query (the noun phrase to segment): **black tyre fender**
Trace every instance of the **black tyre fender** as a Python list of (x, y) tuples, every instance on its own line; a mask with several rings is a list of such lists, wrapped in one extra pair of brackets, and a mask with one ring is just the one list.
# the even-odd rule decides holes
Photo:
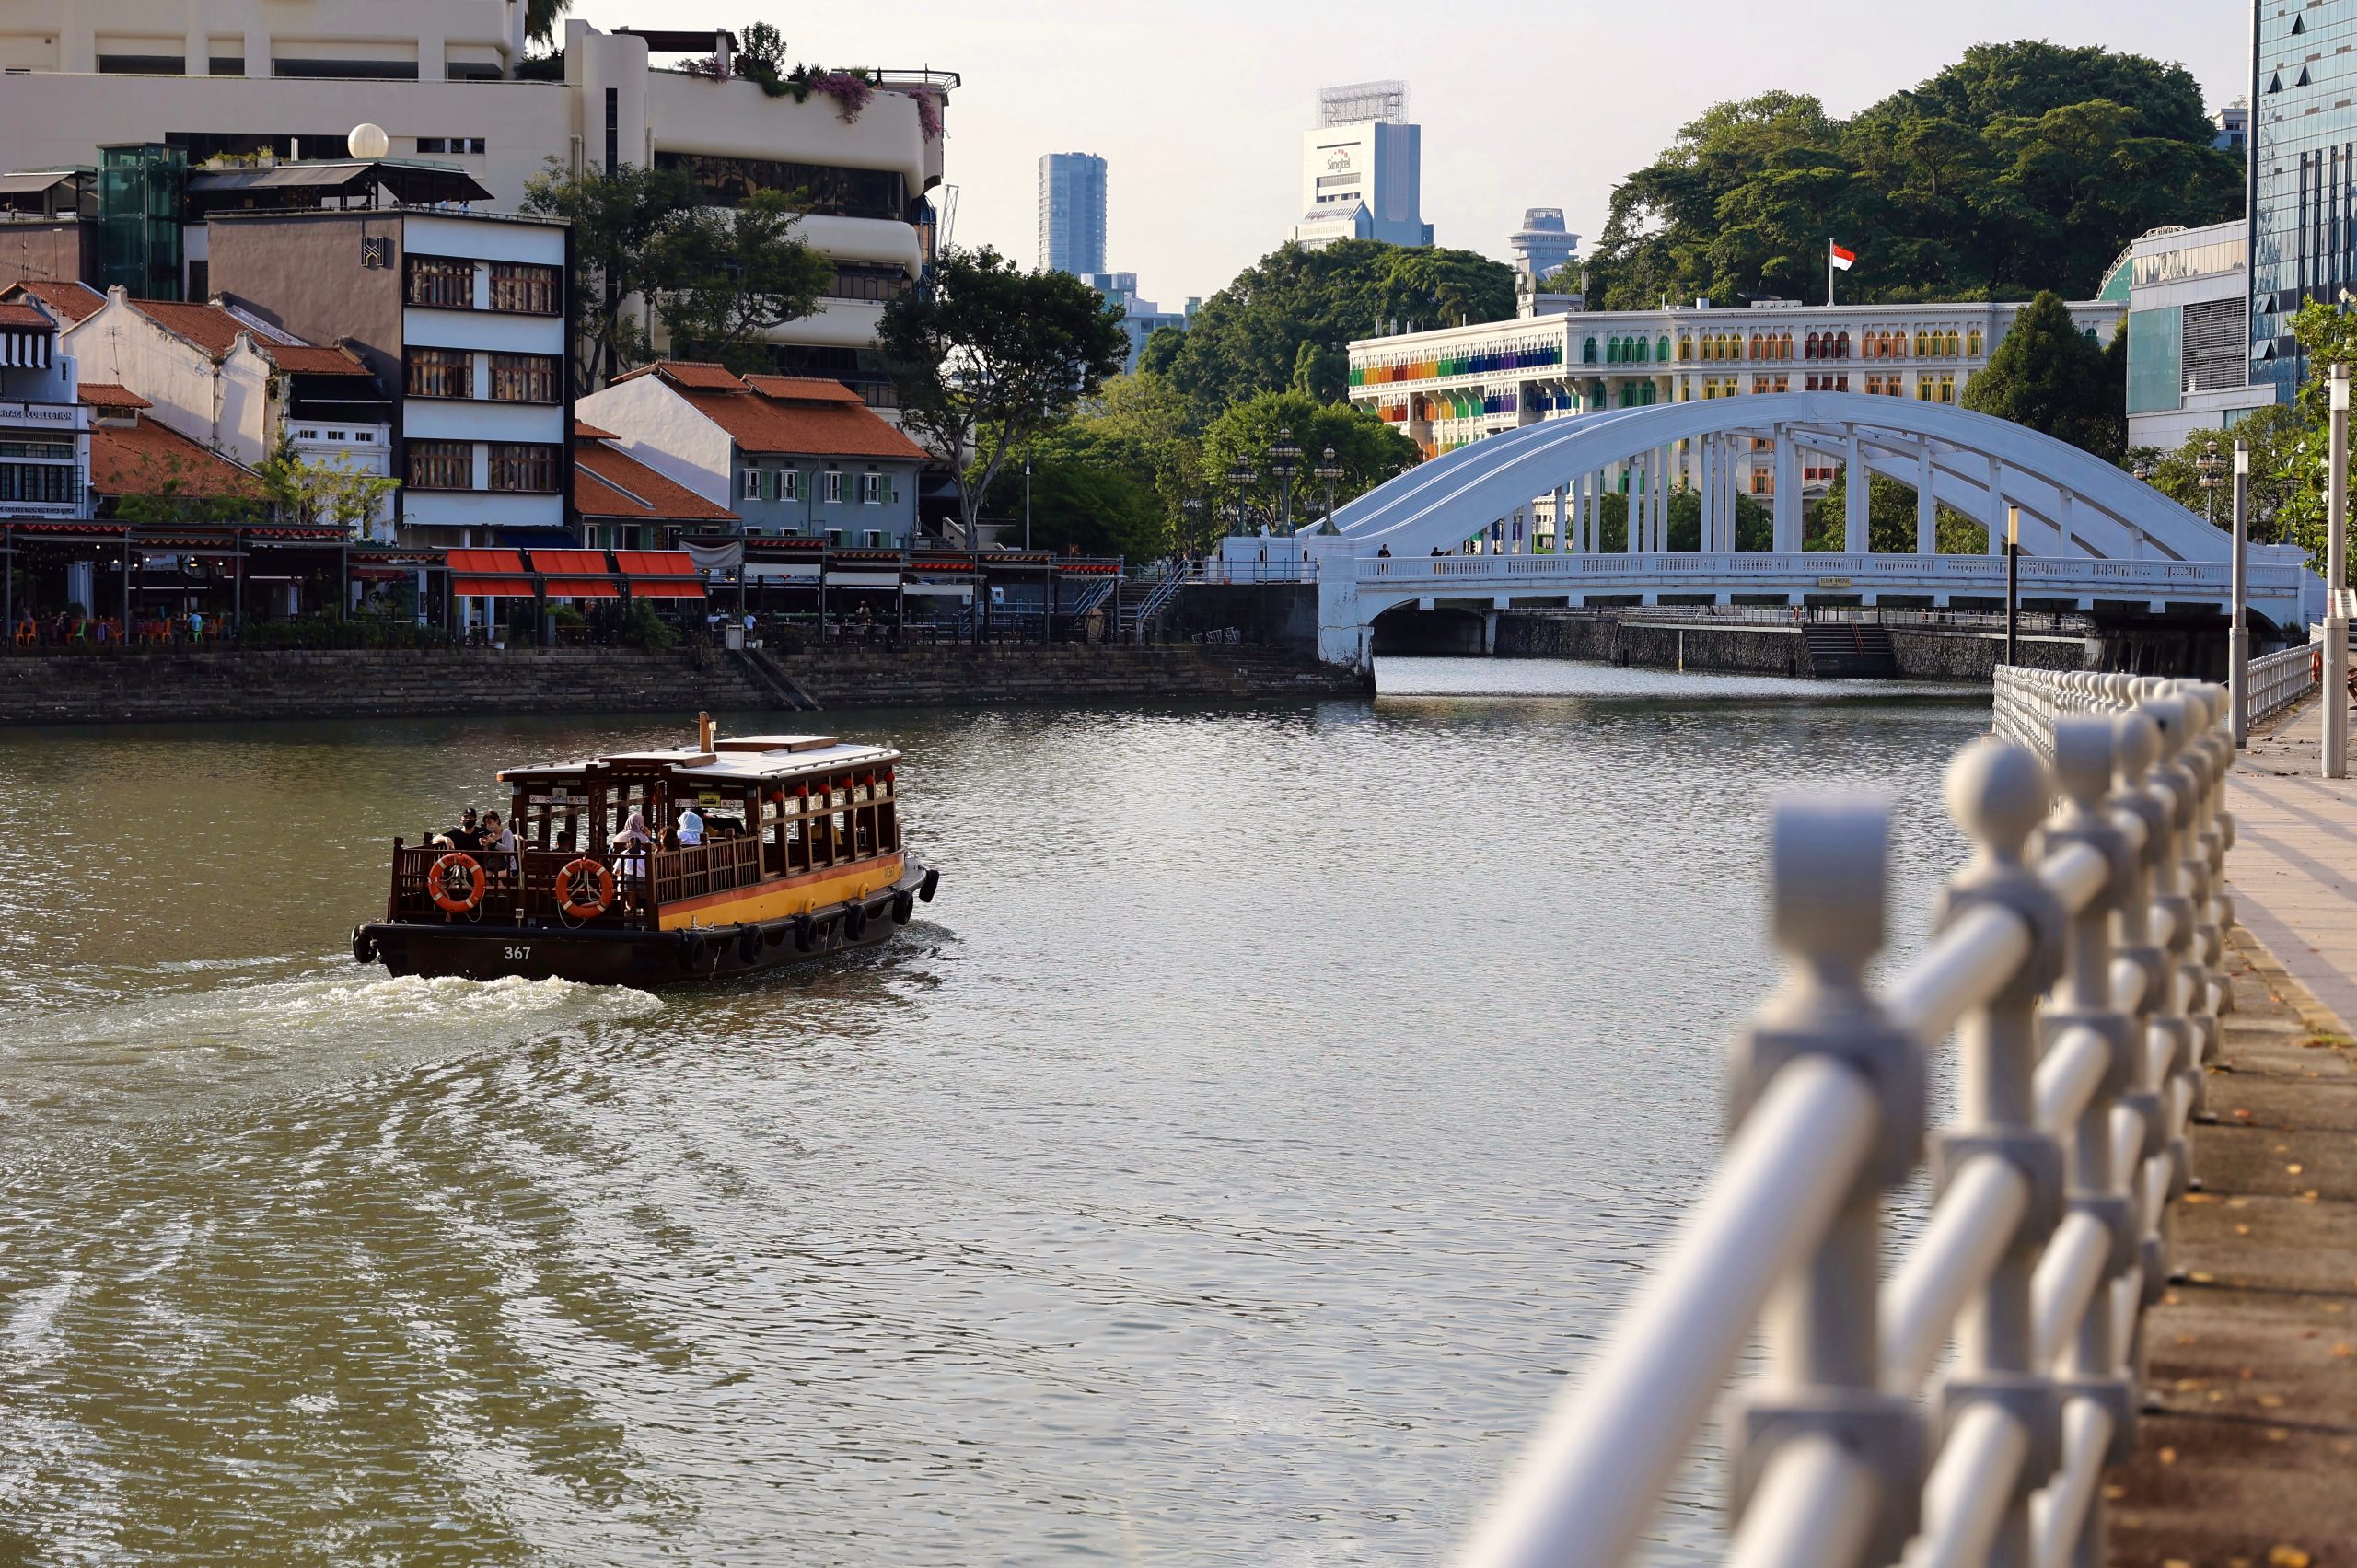
[(747, 924), (740, 928), (735, 942), (737, 958), (742, 962), (749, 965), (757, 961), (761, 954), (762, 935), (758, 925)]
[(867, 923), (868, 912), (864, 902), (854, 901), (845, 905), (842, 916), (842, 929), (847, 939), (855, 941), (861, 937)]
[(916, 895), (911, 891), (904, 889), (897, 893), (890, 907), (892, 919), (897, 925), (905, 925), (912, 919), (916, 904)]
[(817, 925), (811, 916), (806, 912), (795, 917), (792, 927), (792, 934), (797, 951), (807, 954), (819, 946), (819, 936)]
[(773, 948), (783, 944), (793, 931), (792, 923), (779, 922), (770, 923), (761, 928), (761, 940), (763, 946)]
[(929, 868), (918, 890), (918, 897), (927, 903), (933, 901), (940, 881), (940, 871), (936, 868)]
[(679, 949), (679, 960), (682, 968), (692, 970), (704, 967), (711, 956), (711, 942), (702, 934), (689, 934), (681, 939)]
[(364, 965), (374, 962), (377, 957), (377, 946), (374, 937), (362, 927), (356, 926), (353, 930), (351, 941), (352, 951), (355, 961)]

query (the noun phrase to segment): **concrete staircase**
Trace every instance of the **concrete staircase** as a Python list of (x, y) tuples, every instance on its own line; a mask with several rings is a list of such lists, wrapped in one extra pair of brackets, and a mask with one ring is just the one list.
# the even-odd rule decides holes
[(1804, 629), (1807, 673), (1815, 679), (1889, 679), (1899, 675), (1897, 655), (1888, 631), (1877, 622), (1843, 621), (1809, 622)]

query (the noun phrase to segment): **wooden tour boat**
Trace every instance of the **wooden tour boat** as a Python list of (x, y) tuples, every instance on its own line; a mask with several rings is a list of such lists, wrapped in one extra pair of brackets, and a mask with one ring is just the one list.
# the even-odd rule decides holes
[[(902, 849), (894, 749), (815, 735), (720, 738), (709, 715), (701, 715), (695, 746), (503, 771), (496, 777), (509, 787), (514, 853), (395, 842), (387, 918), (354, 929), (354, 958), (400, 975), (550, 978), (643, 987), (732, 976), (884, 942), (934, 895), (940, 877)], [(703, 819), (705, 842), (691, 848), (614, 843), (634, 811), (657, 833), (690, 806)]]

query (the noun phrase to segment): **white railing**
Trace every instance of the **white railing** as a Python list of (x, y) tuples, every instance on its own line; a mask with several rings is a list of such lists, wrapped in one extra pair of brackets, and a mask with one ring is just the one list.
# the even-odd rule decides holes
[(2316, 689), (2315, 651), (2310, 645), (2297, 645), (2250, 660), (2248, 668), (2248, 720), (2254, 725), (2290, 707)]
[[(1887, 813), (1879, 803), (1787, 803), (1772, 819), (1772, 923), (1792, 972), (1735, 1042), (1732, 1132), (1720, 1166), (1653, 1278), (1556, 1406), (1460, 1556), (1477, 1568), (1607, 1564), (1627, 1558), (1756, 1325), (1765, 1348), (1765, 1376), (1741, 1395), (1728, 1424), (1734, 1563), (2101, 1563), (2101, 1469), (2131, 1451), (2139, 1400), (2139, 1317), (2167, 1277), (2167, 1203), (2189, 1180), (2186, 1132), (2229, 999), (2221, 959), (2232, 910), (2218, 890), (2233, 826), (2220, 806), (2233, 751), (2222, 688), (2113, 676), (2018, 683), (2018, 714), (2047, 699), (2047, 761), (2003, 736), (1974, 741), (1948, 770), (1947, 801), (1976, 851), (1945, 891), (1928, 948), (1878, 992), (1862, 979), (1883, 938)], [(1927, 1055), (1953, 1037), (1959, 1057), (1956, 1120), (1929, 1143), (1937, 1197), (1921, 1239), (1884, 1279), (1885, 1208), (1925, 1156)]]

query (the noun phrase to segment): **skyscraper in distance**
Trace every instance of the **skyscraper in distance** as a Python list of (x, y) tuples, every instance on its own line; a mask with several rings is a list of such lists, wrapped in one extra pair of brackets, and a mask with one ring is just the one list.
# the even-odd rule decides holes
[(1526, 210), (1521, 229), (1509, 237), (1509, 243), (1515, 253), (1516, 269), (1534, 279), (1543, 279), (1556, 273), (1573, 257), (1580, 236), (1567, 231), (1562, 208), (1536, 207)]
[(1420, 215), (1421, 127), (1407, 121), (1407, 87), (1402, 81), (1383, 81), (1327, 87), (1319, 91), (1316, 126), (1305, 134), (1301, 218), (1292, 231), (1293, 241), (1311, 250), (1346, 238), (1371, 238), (1405, 246), (1430, 246), (1434, 230)]
[(1085, 276), (1105, 272), (1107, 192), (1107, 164), (1102, 157), (1075, 152), (1043, 155), (1039, 163), (1039, 266)]
[(2309, 299), (2337, 306), (2345, 290), (2357, 296), (2357, 234), (2349, 193), (2357, 177), (2357, 0), (2322, 0), (2304, 6), (2253, 5), (2253, 89), (2247, 123), (2249, 321), (2252, 381), (2273, 383), (2279, 401), (2289, 402), (2305, 369), (2290, 329), (2290, 318)]

